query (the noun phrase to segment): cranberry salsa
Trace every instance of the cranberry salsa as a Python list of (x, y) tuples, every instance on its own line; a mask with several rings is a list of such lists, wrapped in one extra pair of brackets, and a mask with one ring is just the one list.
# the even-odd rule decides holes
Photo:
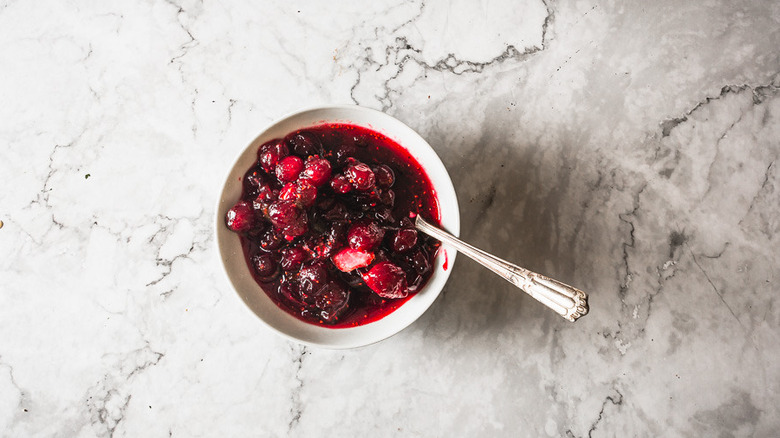
[(307, 322), (337, 328), (357, 326), (380, 319), (395, 310), (424, 286), (432, 274), (433, 262), (439, 242), (414, 230), (413, 218), (417, 213), (437, 224), (440, 220), (438, 202), (430, 180), (418, 162), (401, 146), (387, 137), (367, 128), (346, 124), (327, 124), (294, 132), (281, 139), (275, 139), (259, 146), (257, 163), (244, 174), (241, 199), (226, 213), (226, 226), (239, 234), (246, 260), (256, 281), (275, 303), (289, 313)]

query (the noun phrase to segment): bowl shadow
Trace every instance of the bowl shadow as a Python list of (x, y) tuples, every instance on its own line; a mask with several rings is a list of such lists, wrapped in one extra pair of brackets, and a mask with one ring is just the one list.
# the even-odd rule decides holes
[[(512, 129), (495, 129), (483, 126), (481, 132), (453, 143), (451, 127), (435, 129), (425, 134), (427, 140), (441, 157), (451, 176), (460, 205), (462, 239), (488, 252), (521, 266), (583, 289), (590, 284), (587, 271), (593, 262), (581, 263), (588, 251), (583, 236), (590, 240), (604, 231), (600, 225), (590, 223), (586, 214), (589, 205), (602, 195), (597, 156), (572, 146), (578, 144), (577, 139), (561, 136), (553, 141), (519, 137)], [(533, 326), (540, 343), (546, 342), (548, 333), (572, 324), (501, 278), (461, 254), (440, 297), (418, 323), (430, 335), (444, 339), (457, 336), (483, 345), (485, 338), (496, 338), (508, 330), (523, 330)]]

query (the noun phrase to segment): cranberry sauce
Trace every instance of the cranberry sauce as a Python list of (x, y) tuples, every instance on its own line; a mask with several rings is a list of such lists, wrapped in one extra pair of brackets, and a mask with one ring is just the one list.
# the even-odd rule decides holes
[(345, 124), (327, 124), (294, 132), (281, 139), (274, 139), (260, 146), (257, 161), (244, 175), (242, 197), (226, 214), (226, 226), (239, 234), (247, 263), (256, 281), (275, 303), (289, 313), (306, 322), (336, 328), (352, 327), (378, 320), (397, 309), (424, 286), (432, 274), (433, 261), (440, 243), (415, 230), (412, 218), (418, 213), (435, 223), (441, 222), (438, 202), (430, 180), (418, 162), (400, 145), (381, 134), (366, 128)]

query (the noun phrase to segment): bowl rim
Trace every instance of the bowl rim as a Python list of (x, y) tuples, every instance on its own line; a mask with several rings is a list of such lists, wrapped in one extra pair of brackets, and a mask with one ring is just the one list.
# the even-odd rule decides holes
[[(235, 169), (245, 154), (269, 131), (288, 120), (311, 112), (344, 111), (354, 111), (370, 113), (375, 117), (384, 118), (390, 122), (399, 124), (399, 128), (407, 130), (407, 134), (415, 138), (415, 143), (428, 149), (437, 160), (420, 164), (430, 176), (432, 167), (445, 178), (434, 185), (440, 205), (439, 193), (443, 191), (449, 192), (452, 196), (448, 203), (456, 214), (448, 216), (446, 230), (457, 237), (460, 231), (460, 212), (456, 193), (449, 173), (435, 150), (420, 134), (400, 120), (382, 111), (353, 104), (335, 104), (309, 107), (291, 112), (273, 120), (262, 127), (254, 137), (242, 148), (238, 150), (224, 174), (216, 199), (214, 214), (213, 229), (216, 247), (215, 256), (219, 258), (219, 262), (225, 281), (252, 315), (271, 331), (291, 341), (307, 346), (334, 350), (356, 348), (374, 344), (398, 334), (420, 318), (433, 304), (441, 293), (452, 271), (457, 253), (455, 248), (443, 243), (434, 261), (441, 259), (440, 253), (445, 252), (445, 263), (449, 266), (440, 273), (436, 269), (426, 285), (418, 294), (425, 292), (436, 276), (444, 276), (438, 289), (430, 300), (414, 317), (400, 323), (389, 333), (383, 333), (369, 341), (332, 343), (299, 338), (273, 325), (258, 314), (244, 297), (231, 277), (223, 252), (220, 229), (224, 227), (223, 206), (224, 196)], [(345, 332), (370, 326), (374, 322), (355, 327), (334, 329), (311, 324), (288, 315), (301, 323), (328, 330)], [(391, 132), (383, 132), (378, 128), (362, 122), (348, 121), (353, 124), (380, 132), (407, 148), (393, 137)], [(328, 117), (323, 120), (305, 125), (297, 129), (322, 125), (329, 122)], [(380, 321), (397, 312), (398, 309), (383, 317)], [(278, 311), (287, 313), (277, 306)], [(405, 305), (416, 297), (412, 297)]]

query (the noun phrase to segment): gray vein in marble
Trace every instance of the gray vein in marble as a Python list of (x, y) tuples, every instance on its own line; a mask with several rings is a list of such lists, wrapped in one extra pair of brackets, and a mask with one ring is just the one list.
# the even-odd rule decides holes
[(741, 225), (745, 218), (752, 212), (755, 205), (760, 196), (764, 191), (770, 179), (770, 173), (773, 169), (775, 163), (775, 159), (769, 163), (764, 173), (764, 178), (756, 194), (752, 199), (750, 203), (747, 211), (745, 215), (739, 223)]
[[(692, 114), (704, 106), (712, 102), (720, 99), (730, 93), (741, 93), (749, 89), (753, 96), (753, 101), (754, 105), (763, 103), (769, 91), (777, 91), (780, 86), (777, 82), (780, 80), (780, 73), (776, 73), (768, 84), (762, 85), (751, 85), (747, 84), (737, 85), (726, 85), (722, 87), (720, 93), (716, 96), (712, 97), (708, 96), (686, 112), (681, 116), (667, 119), (661, 122), (660, 126), (662, 130), (662, 137), (668, 137), (673, 129), (682, 123), (687, 121)], [(724, 132), (724, 136), (731, 129), (731, 127)]]
[(630, 218), (634, 216), (640, 207), (640, 197), (647, 187), (648, 183), (644, 182), (633, 196), (633, 208), (629, 211), (618, 215), (620, 221), (629, 225), (628, 240), (622, 244), (623, 252), (623, 273), (619, 283), (620, 287), (619, 291), (621, 298), (625, 299), (627, 293), (632, 279), (629, 258), (628, 248), (634, 248), (635, 242), (635, 226), (633, 222)]
[[(148, 239), (148, 243), (154, 245), (156, 254), (155, 261), (157, 266), (164, 269), (159, 276), (146, 284), (147, 287), (154, 286), (162, 282), (172, 273), (174, 264), (178, 260), (189, 259), (197, 251), (203, 252), (208, 250), (208, 243), (212, 236), (208, 230), (200, 233), (196, 229), (189, 247), (186, 251), (167, 258), (160, 255), (161, 250), (174, 231), (175, 226), (178, 224), (178, 220), (164, 215), (157, 215), (154, 219), (154, 223), (160, 223), (160, 228)], [(169, 288), (158, 294), (164, 298), (168, 298), (179, 286), (173, 285)], [(201, 216), (205, 215), (204, 211)]]
[(148, 343), (144, 347), (131, 352), (122, 358), (114, 358), (120, 362), (115, 366), (115, 370), (104, 375), (102, 379), (88, 390), (86, 403), (91, 415), (91, 425), (100, 435), (112, 437), (124, 419), (127, 408), (132, 398), (128, 388), (134, 377), (149, 368), (157, 364), (165, 357), (164, 353), (152, 350)]
[(730, 305), (726, 301), (721, 293), (715, 285), (706, 270), (701, 266), (692, 250), (688, 246), (688, 249), (694, 263), (699, 269), (705, 277), (712, 289), (719, 299), (722, 304), (727, 308), (729, 312), (747, 334), (747, 329), (743, 324)]
[(624, 398), (623, 394), (615, 388), (614, 391), (615, 395), (611, 394), (606, 397), (601, 406), (601, 408), (596, 419), (591, 426), (587, 434), (588, 438), (592, 438), (593, 434), (596, 430), (600, 422), (604, 419), (605, 411), (610, 404), (613, 406), (619, 407), (623, 404)]
[[(188, 14), (188, 11), (182, 6), (176, 3), (172, 0), (162, 0), (167, 4), (176, 9), (176, 22), (179, 27), (187, 36), (187, 40), (181, 43), (176, 50), (178, 53), (171, 57), (169, 61), (169, 65), (174, 65), (179, 73), (182, 83), (186, 85), (188, 84), (184, 69), (184, 58), (192, 48), (199, 46), (200, 43), (193, 34), (189, 26), (182, 20), (182, 16)], [(192, 86), (192, 91), (193, 95), (191, 101), (190, 106), (193, 116), (193, 122), (191, 129), (194, 138), (197, 136), (198, 126), (197, 119), (196, 104), (199, 94), (198, 86)]]
[[(362, 104), (355, 95), (355, 91), (361, 83), (361, 74), (371, 70), (378, 72), (386, 68), (392, 68), (393, 73), (381, 83), (382, 92), (378, 93), (373, 97), (379, 98), (383, 112), (393, 107), (392, 94), (398, 92), (389, 84), (402, 74), (407, 63), (414, 63), (423, 69), (422, 75), (426, 77), (430, 71), (447, 73), (458, 76), (468, 73), (481, 73), (487, 68), (495, 66), (512, 61), (521, 62), (533, 55), (546, 49), (548, 42), (548, 32), (554, 21), (554, 11), (547, 0), (541, 0), (547, 12), (541, 28), (542, 39), (540, 45), (527, 48), (521, 51), (512, 44), (506, 45), (503, 52), (488, 61), (481, 62), (458, 58), (453, 52), (433, 63), (426, 62), (423, 57), (422, 49), (414, 47), (405, 36), (394, 36), (394, 43), (385, 47), (385, 56), (384, 61), (376, 62), (372, 61), (373, 51), (369, 46), (363, 50), (362, 65), (356, 69), (357, 77), (350, 90), (350, 97), (355, 104)], [(411, 26), (423, 14), (425, 7), (425, 3), (421, 2), (419, 12), (408, 20), (390, 31), (390, 37), (406, 26)], [(378, 38), (380, 34), (379, 28), (374, 28), (374, 35)]]
[[(177, 62), (187, 54), (189, 50), (199, 44), (198, 40), (193, 35), (188, 26), (187, 27), (181, 19), (181, 15), (188, 13), (182, 6), (177, 4), (171, 0), (165, 0), (163, 1), (176, 9), (176, 20), (181, 29), (186, 33), (189, 39), (180, 45), (178, 49), (180, 53), (174, 56), (170, 59), (169, 64)], [(180, 65), (178, 69), (182, 69)]]
[(12, 365), (2, 360), (3, 356), (0, 356), (0, 369), (5, 368), (8, 370), (9, 381), (14, 389), (19, 393), (16, 413), (12, 421), (13, 423), (17, 422), (22, 414), (28, 412), (28, 405), (29, 405), (27, 392), (18, 384), (14, 375), (14, 369)]
[(301, 371), (303, 367), (303, 361), (304, 357), (307, 353), (305, 346), (298, 346), (299, 352), (293, 362), (294, 372), (294, 379), (297, 385), (292, 389), (291, 396), (291, 406), (290, 411), (291, 417), (287, 428), (289, 434), (300, 421), (303, 412), (304, 406), (301, 400), (301, 395), (304, 385), (301, 375)]

